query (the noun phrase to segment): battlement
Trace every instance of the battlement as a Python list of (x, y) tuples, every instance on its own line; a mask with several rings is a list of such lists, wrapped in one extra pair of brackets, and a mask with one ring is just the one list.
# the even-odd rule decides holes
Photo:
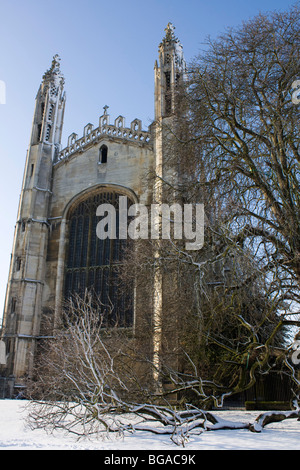
[(149, 131), (142, 130), (142, 123), (140, 119), (135, 119), (131, 122), (130, 127), (125, 127), (125, 118), (120, 115), (115, 119), (114, 124), (110, 124), (110, 117), (107, 111), (108, 106), (104, 106), (104, 114), (99, 119), (99, 126), (95, 130), (93, 124), (89, 123), (84, 127), (83, 137), (79, 138), (76, 133), (72, 133), (68, 138), (68, 142), (67, 147), (60, 151), (54, 163), (54, 164), (58, 163), (76, 152), (81, 152), (88, 146), (96, 143), (105, 137), (119, 139), (123, 141), (135, 142), (141, 145), (150, 144), (151, 139), (151, 135)]

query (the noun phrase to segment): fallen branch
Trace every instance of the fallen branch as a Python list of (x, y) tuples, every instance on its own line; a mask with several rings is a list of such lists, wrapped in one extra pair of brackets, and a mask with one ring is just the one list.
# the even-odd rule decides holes
[(249, 427), (250, 431), (259, 433), (267, 425), (271, 423), (280, 422), (287, 419), (291, 419), (296, 418), (300, 421), (300, 412), (299, 410), (296, 410), (292, 411), (286, 411), (288, 412), (280, 411), (272, 411), (260, 414), (256, 419), (254, 423)]

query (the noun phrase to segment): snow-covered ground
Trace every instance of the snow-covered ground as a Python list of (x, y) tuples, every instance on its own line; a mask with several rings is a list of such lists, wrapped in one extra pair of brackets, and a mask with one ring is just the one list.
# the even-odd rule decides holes
[[(61, 432), (49, 435), (43, 430), (30, 430), (26, 424), (25, 417), (27, 413), (26, 407), (27, 401), (9, 400), (0, 400), (0, 450), (101, 450), (112, 451), (159, 450), (163, 451), (174, 450), (178, 451), (182, 449), (173, 444), (168, 436), (159, 436), (144, 432), (140, 432), (120, 438), (113, 436), (109, 438), (96, 438), (79, 440), (73, 435), (66, 435)], [(184, 450), (189, 451), (194, 450), (300, 450), (300, 422), (295, 418), (278, 423), (270, 424), (259, 434), (253, 433), (247, 430), (222, 430), (205, 432), (198, 436), (192, 436), (186, 445)], [(261, 412), (231, 411), (219, 411), (215, 413), (227, 419), (246, 422), (253, 421)]]

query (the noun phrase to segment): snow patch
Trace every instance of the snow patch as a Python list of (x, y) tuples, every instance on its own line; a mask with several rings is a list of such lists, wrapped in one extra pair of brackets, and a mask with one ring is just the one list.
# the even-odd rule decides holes
[[(0, 400), (0, 450), (104, 450), (109, 451), (124, 450), (160, 450), (164, 451), (171, 450), (180, 450), (176, 445), (172, 443), (169, 436), (142, 431), (137, 431), (133, 433), (125, 433), (124, 437), (111, 436), (86, 438), (78, 440), (76, 436), (60, 432), (48, 434), (42, 429), (31, 430), (27, 427), (25, 419), (28, 412), (26, 400)], [(259, 428), (260, 424), (255, 422), (259, 412), (235, 410), (225, 411), (220, 410), (212, 412), (218, 421), (214, 424), (207, 423), (212, 431), (191, 435), (189, 440), (185, 442), (185, 450), (296, 450), (300, 450), (300, 423), (296, 418), (270, 424), (256, 434), (242, 427), (250, 423), (255, 423)], [(230, 421), (231, 426), (234, 421), (236, 429), (230, 430), (216, 430)]]

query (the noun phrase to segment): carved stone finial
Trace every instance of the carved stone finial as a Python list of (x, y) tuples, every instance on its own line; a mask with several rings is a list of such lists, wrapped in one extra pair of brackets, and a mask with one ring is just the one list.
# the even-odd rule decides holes
[(50, 68), (45, 74), (45, 76), (51, 74), (55, 73), (59, 73), (60, 71), (60, 62), (61, 60), (59, 55), (57, 54), (56, 53), (53, 57), (52, 63)]
[(166, 35), (165, 39), (168, 41), (171, 41), (172, 39), (176, 39), (174, 33), (175, 27), (170, 21), (165, 29)]
[(170, 21), (167, 25), (167, 26), (165, 29), (165, 36), (159, 46), (159, 48), (171, 46), (173, 44), (179, 45), (180, 43), (179, 39), (176, 37), (174, 33), (175, 27)]
[(57, 54), (56, 53), (53, 57), (52, 63), (52, 67), (53, 69), (60, 68), (60, 63), (61, 59), (59, 55)]
[(59, 55), (55, 54), (53, 57), (51, 67), (47, 70), (43, 76), (43, 78), (44, 82), (48, 82), (48, 83), (53, 81), (61, 81), (62, 86), (64, 83), (64, 78), (62, 72), (61, 74), (60, 66), (60, 62), (61, 60)]
[(103, 107), (104, 111), (104, 115), (107, 115), (107, 109), (110, 107), (106, 105)]

